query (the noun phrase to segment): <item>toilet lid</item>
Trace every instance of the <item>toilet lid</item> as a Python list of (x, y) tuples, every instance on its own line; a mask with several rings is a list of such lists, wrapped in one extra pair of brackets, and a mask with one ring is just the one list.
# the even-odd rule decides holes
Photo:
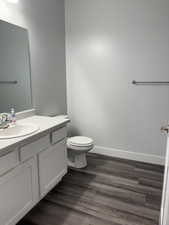
[(89, 146), (93, 144), (93, 140), (90, 138), (82, 136), (74, 136), (76, 137), (72, 137), (68, 139), (68, 143), (75, 146)]

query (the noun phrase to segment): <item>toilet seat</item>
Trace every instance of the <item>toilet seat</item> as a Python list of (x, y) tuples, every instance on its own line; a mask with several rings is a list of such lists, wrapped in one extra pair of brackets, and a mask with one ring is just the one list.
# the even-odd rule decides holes
[(93, 140), (90, 138), (83, 136), (77, 136), (69, 138), (68, 138), (67, 142), (69, 146), (82, 147), (89, 147), (93, 146)]
[(93, 144), (89, 146), (78, 146), (72, 145), (68, 143), (67, 144), (67, 148), (78, 152), (80, 153), (81, 152), (87, 152), (93, 148)]

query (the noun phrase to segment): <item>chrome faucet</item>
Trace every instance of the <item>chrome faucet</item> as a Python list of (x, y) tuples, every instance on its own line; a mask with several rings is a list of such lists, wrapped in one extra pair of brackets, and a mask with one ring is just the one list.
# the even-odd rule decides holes
[(11, 122), (11, 115), (8, 113), (1, 113), (0, 116), (0, 129), (4, 129), (9, 127)]

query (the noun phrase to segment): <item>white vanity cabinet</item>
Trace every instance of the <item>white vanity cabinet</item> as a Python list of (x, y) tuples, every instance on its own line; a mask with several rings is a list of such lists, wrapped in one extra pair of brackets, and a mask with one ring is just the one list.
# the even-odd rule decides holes
[(41, 197), (42, 197), (56, 185), (62, 178), (65, 174), (66, 174), (67, 170), (66, 149), (65, 140), (63, 140), (58, 143), (52, 146), (48, 149), (47, 150), (40, 153), (39, 156), (39, 168), (40, 188), (40, 193)]
[(66, 140), (66, 126), (64, 125), (63, 127), (54, 129), (54, 128), (37, 137), (27, 141), (5, 155), (0, 157), (0, 225), (14, 225), (34, 206), (58, 183), (67, 172)]
[(18, 166), (0, 177), (0, 224), (3, 225), (12, 225), (19, 221), (34, 205), (37, 201), (38, 197), (38, 181), (37, 166), (37, 162), (35, 158), (33, 158)]

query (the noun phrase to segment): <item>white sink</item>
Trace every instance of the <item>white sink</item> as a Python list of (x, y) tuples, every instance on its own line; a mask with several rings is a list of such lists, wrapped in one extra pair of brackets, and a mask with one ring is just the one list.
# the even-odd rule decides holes
[(8, 128), (0, 130), (0, 139), (8, 139), (20, 137), (28, 135), (33, 133), (37, 131), (39, 128), (36, 124), (28, 123), (22, 123), (18, 121), (15, 126), (12, 126)]

